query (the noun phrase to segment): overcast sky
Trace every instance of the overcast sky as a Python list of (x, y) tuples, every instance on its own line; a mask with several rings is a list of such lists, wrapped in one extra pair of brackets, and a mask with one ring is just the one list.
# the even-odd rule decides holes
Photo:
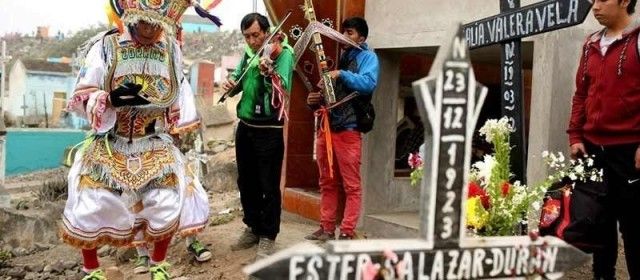
[[(35, 32), (37, 26), (50, 26), (49, 34), (53, 35), (60, 31), (65, 32), (78, 30), (88, 26), (107, 22), (104, 10), (104, 5), (108, 0), (36, 0), (32, 1), (18, 0), (0, 0), (0, 36), (11, 32), (30, 33)], [(253, 0), (224, 0), (212, 11), (216, 16), (220, 17), (223, 23), (222, 30), (239, 29), (240, 20), (245, 14), (252, 12)], [(267, 14), (262, 0), (258, 0), (258, 13)], [(187, 13), (195, 13), (190, 8)]]

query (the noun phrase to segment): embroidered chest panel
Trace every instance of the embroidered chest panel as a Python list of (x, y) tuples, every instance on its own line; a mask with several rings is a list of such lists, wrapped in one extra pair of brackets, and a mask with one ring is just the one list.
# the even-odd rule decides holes
[(131, 138), (138, 138), (154, 134), (156, 131), (156, 125), (164, 126), (165, 120), (165, 110), (159, 109), (142, 110), (134, 109), (125, 109), (123, 110), (119, 110), (116, 115), (116, 120), (115, 133), (119, 136)]
[(170, 106), (177, 98), (179, 91), (179, 85), (172, 55), (172, 48), (170, 43), (160, 42), (150, 46), (142, 46), (136, 45), (132, 40), (119, 40), (114, 36), (109, 39), (111, 53), (108, 74), (105, 83), (108, 92), (126, 83), (133, 83), (142, 85), (142, 89), (139, 94), (153, 105), (157, 107), (165, 108)]

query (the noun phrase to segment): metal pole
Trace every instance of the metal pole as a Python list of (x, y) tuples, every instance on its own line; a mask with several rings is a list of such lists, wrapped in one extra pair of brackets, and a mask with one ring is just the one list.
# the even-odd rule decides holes
[(253, 11), (254, 13), (257, 12), (257, 0), (253, 0)]
[(0, 62), (2, 74), (2, 79), (0, 82), (0, 112), (3, 116), (4, 108), (4, 98), (5, 94), (4, 93), (5, 87), (5, 83), (4, 82), (6, 77), (5, 68), (5, 63), (9, 61), (8, 60), (6, 54), (6, 41), (2, 41), (2, 57), (0, 58)]
[(0, 67), (2, 74), (0, 81), (0, 207), (9, 208), (10, 206), (10, 197), (8, 193), (5, 189), (5, 173), (6, 145), (6, 130), (4, 120), (4, 94), (6, 74), (5, 63), (9, 61), (12, 57), (6, 55), (6, 42), (2, 40), (2, 55), (0, 58)]
[(46, 102), (47, 104), (46, 96), (46, 92), (43, 92), (43, 102), (45, 118), (45, 127), (48, 128), (49, 128), (48, 123), (48, 112)]

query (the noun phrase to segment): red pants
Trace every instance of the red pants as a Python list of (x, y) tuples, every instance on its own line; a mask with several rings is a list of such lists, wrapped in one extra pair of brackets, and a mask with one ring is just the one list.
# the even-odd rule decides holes
[(343, 131), (332, 133), (332, 144), (334, 156), (333, 161), (333, 178), (330, 177), (329, 166), (326, 147), (325, 133), (319, 132), (316, 139), (316, 153), (320, 176), (319, 182), (321, 194), (321, 226), (327, 232), (334, 232), (336, 227), (336, 219), (337, 213), (339, 192), (340, 188), (344, 189), (346, 201), (342, 223), (340, 227), (340, 232), (349, 235), (353, 235), (355, 229), (360, 215), (362, 190), (361, 185), (360, 169), (361, 163), (361, 134), (357, 131)]

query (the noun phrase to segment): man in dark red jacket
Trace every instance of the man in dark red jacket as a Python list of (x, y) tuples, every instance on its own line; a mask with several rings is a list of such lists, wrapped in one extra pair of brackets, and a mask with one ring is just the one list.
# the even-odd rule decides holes
[(596, 279), (615, 279), (615, 266), (617, 254), (617, 240), (616, 221), (619, 222), (624, 243), (627, 265), (631, 279), (640, 279), (640, 200), (640, 62), (638, 42), (639, 23), (634, 22), (631, 16), (634, 12), (637, 0), (595, 0), (592, 9), (597, 21), (606, 28), (589, 36), (585, 44), (576, 79), (576, 91), (574, 95), (568, 132), (572, 158), (586, 154), (595, 155), (596, 166), (604, 168), (604, 180), (608, 187), (604, 202), (612, 214), (606, 230), (607, 234), (604, 249), (594, 253), (594, 273)]

